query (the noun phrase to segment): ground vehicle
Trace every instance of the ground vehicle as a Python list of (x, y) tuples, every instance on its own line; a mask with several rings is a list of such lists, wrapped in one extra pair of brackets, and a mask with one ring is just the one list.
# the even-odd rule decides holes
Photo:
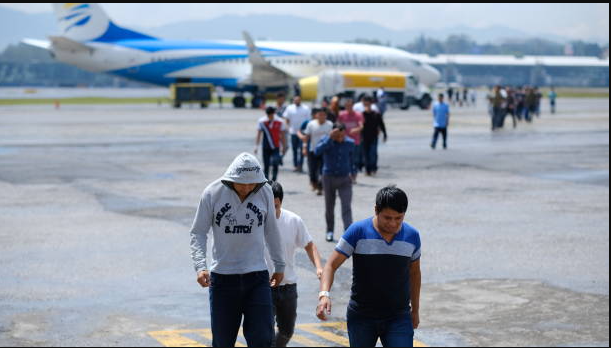
[(378, 88), (384, 88), (388, 104), (398, 106), (405, 110), (411, 106), (416, 105), (424, 109), (428, 108), (432, 101), (431, 95), (426, 87), (420, 84), (414, 74), (403, 72), (348, 71), (327, 70), (315, 76), (304, 78), (299, 81), (302, 97), (306, 100), (314, 100), (318, 102), (336, 95), (340, 95), (357, 99), (360, 95), (367, 94), (372, 95)]
[(174, 107), (176, 108), (180, 108), (182, 103), (199, 103), (202, 108), (206, 108), (212, 100), (212, 95), (214, 86), (212, 84), (204, 83), (176, 83), (170, 85), (170, 98)]

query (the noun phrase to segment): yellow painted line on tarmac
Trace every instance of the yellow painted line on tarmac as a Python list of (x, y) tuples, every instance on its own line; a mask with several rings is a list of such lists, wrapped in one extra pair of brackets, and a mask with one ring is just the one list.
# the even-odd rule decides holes
[(298, 325), (298, 329), (308, 332), (324, 339), (342, 345), (340, 346), (349, 347), (349, 341), (347, 337), (341, 336), (329, 331), (318, 329), (322, 326), (331, 327), (335, 323), (325, 323), (321, 324), (306, 324)]
[(166, 347), (206, 347), (206, 346), (196, 341), (190, 339), (184, 336), (184, 334), (195, 333), (200, 333), (197, 331), (205, 331), (203, 330), (175, 330), (173, 331), (159, 331), (149, 332), (148, 334), (159, 342)]
[[(201, 337), (207, 341), (212, 342), (212, 334), (211, 329), (198, 329), (194, 330), (181, 330), (157, 331), (147, 332), (150, 336), (166, 347), (208, 347), (205, 345), (184, 335), (196, 335)], [(349, 347), (349, 340), (347, 337), (347, 324), (344, 322), (332, 322), (330, 323), (300, 324), (296, 326), (296, 330), (300, 330), (308, 333), (325, 340), (345, 347)], [(292, 338), (291, 341), (307, 347), (321, 347), (322, 343), (314, 340), (302, 335), (295, 333)], [(414, 340), (414, 347), (427, 347), (424, 343)], [(236, 347), (247, 347), (240, 342), (236, 342)], [(241, 329), (238, 336), (243, 337)], [(333, 332), (330, 329), (337, 332)]]

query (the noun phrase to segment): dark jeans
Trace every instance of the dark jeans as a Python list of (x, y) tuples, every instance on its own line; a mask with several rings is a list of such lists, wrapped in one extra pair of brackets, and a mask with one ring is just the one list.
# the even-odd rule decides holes
[(370, 142), (365, 142), (362, 144), (363, 148), (362, 147), (363, 152), (364, 162), (367, 173), (372, 173), (377, 172), (378, 168), (378, 138)]
[(434, 132), (434, 133), (431, 145), (432, 148), (435, 148), (437, 143), (439, 133), (440, 134), (442, 135), (443, 143), (443, 147), (447, 149), (447, 128), (445, 128), (435, 127)]
[(323, 178), (323, 186), (324, 190), (326, 214), (327, 232), (334, 232), (335, 218), (335, 210), (336, 198), (339, 193), (341, 203), (342, 217), (345, 232), (353, 222), (351, 203), (352, 203), (353, 189), (353, 184), (350, 176), (342, 177), (336, 177), (325, 175)]
[(272, 297), (273, 301), (275, 318), (278, 330), (275, 336), (273, 347), (286, 347), (294, 332), (295, 324), (297, 316), (297, 302), (298, 296), (296, 283), (283, 286), (280, 286), (276, 288), (272, 288)]
[(364, 165), (363, 162), (363, 153), (362, 148), (364, 147), (360, 144), (355, 146), (354, 151), (354, 156), (353, 160), (355, 172), (359, 172), (362, 171)]
[(271, 293), (269, 285), (269, 275), (267, 271), (244, 274), (231, 275), (211, 274), (210, 301), (210, 308), (212, 323), (213, 347), (234, 347), (242, 320), (244, 316), (243, 333), (249, 347), (270, 347), (273, 339), (273, 309)]
[(270, 180), (269, 174), (270, 166), (272, 167), (272, 180), (277, 181), (278, 172), (281, 159), (280, 151), (278, 148), (274, 149), (268, 148), (263, 147), (263, 152), (264, 172), (266, 179)]
[(374, 319), (362, 316), (352, 310), (348, 309), (347, 316), (347, 322), (350, 345), (352, 347), (375, 347), (379, 337), (384, 347), (413, 347), (413, 339), (414, 333), (410, 311), (406, 311), (398, 315), (384, 319)]
[(308, 168), (310, 179), (311, 184), (316, 185), (316, 187), (321, 187), (321, 179), (323, 164), (323, 156), (316, 156), (314, 152), (309, 152), (308, 157)]
[(296, 135), (291, 135), (291, 143), (293, 154), (293, 161), (295, 168), (300, 168), (300, 170), (303, 166), (304, 158), (303, 160), (302, 147), (303, 144), (300, 138)]
[(504, 111), (502, 107), (493, 107), (492, 110), (492, 129), (494, 130), (502, 127), (502, 124), (501, 124), (503, 116)]

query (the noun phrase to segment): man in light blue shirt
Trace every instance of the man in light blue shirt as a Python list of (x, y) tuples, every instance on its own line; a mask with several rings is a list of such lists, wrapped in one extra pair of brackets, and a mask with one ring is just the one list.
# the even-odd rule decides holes
[(438, 97), (438, 101), (433, 105), (434, 129), (434, 133), (431, 145), (431, 149), (435, 149), (439, 133), (441, 133), (443, 140), (443, 148), (447, 150), (447, 130), (449, 123), (450, 112), (449, 109), (449, 105), (443, 101), (444, 99), (444, 95), (439, 93)]

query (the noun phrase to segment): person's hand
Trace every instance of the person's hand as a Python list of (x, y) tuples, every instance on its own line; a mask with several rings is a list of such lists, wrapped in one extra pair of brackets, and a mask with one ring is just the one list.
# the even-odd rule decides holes
[(253, 152), (255, 155), (258, 154), (258, 147), (259, 146), (255, 147)]
[(284, 273), (274, 273), (271, 278), (270, 282), (270, 286), (274, 288), (279, 286), (282, 281), (284, 277)]
[(358, 134), (360, 131), (358, 128), (355, 128), (351, 130), (350, 133), (352, 135)]
[(323, 296), (319, 298), (319, 303), (317, 307), (317, 312), (316, 314), (319, 319), (325, 321), (327, 320), (327, 316), (331, 314), (331, 306), (332, 308), (331, 300), (328, 296)]
[(417, 329), (419, 325), (420, 321), (419, 320), (419, 312), (417, 311), (412, 311), (411, 315), (412, 317), (413, 329)]
[(384, 143), (386, 143), (388, 139), (387, 137), (384, 137), (383, 140)]
[(308, 153), (307, 148), (305, 147), (302, 148), (302, 153), (304, 157), (307, 157)]
[(197, 276), (197, 282), (204, 288), (206, 288), (210, 286), (211, 284), (210, 275), (208, 271), (200, 271)]
[(340, 133), (340, 130), (338, 128), (334, 128), (336, 129), (333, 129), (329, 135), (330, 138), (334, 140), (338, 139), (337, 138), (338, 133)]
[(318, 279), (320, 280), (322, 276), (323, 272), (323, 269), (321, 268), (317, 268), (316, 273)]

